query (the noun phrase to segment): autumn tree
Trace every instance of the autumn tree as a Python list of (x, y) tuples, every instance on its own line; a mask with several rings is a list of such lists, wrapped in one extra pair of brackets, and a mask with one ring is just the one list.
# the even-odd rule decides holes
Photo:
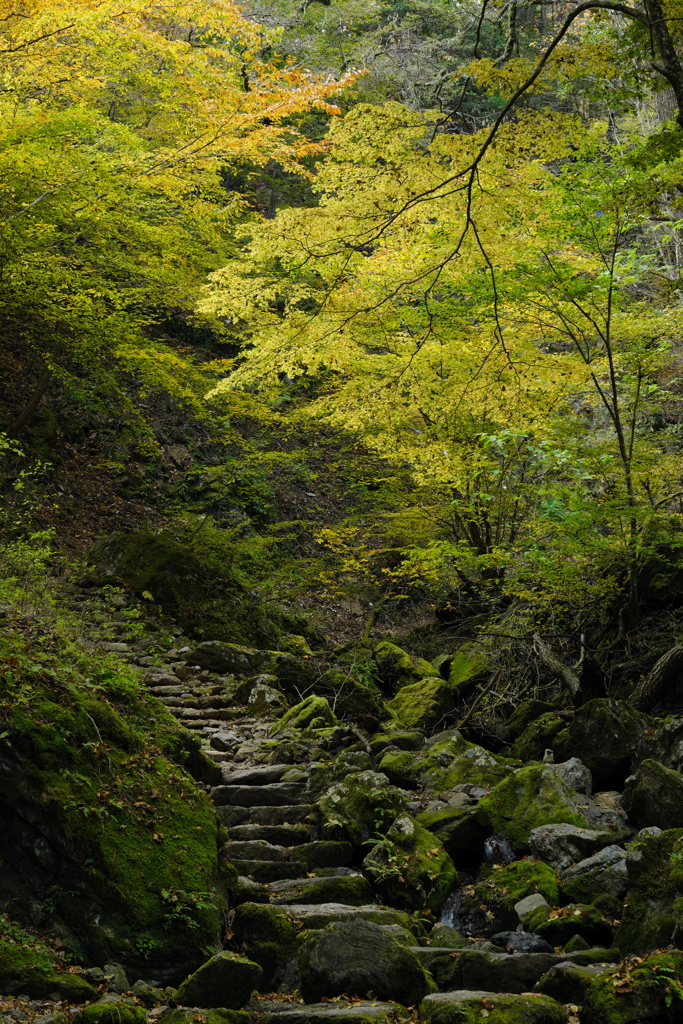
[(55, 378), (91, 396), (112, 394), (117, 389), (114, 358), (124, 359), (129, 369), (182, 395), (197, 393), (197, 374), (172, 352), (159, 350), (145, 340), (144, 328), (166, 309), (190, 311), (202, 276), (230, 256), (234, 223), (245, 213), (242, 200), (224, 188), (224, 171), (245, 161), (258, 165), (274, 159), (283, 167), (300, 169), (307, 158), (319, 150), (296, 125), (301, 113), (314, 109), (334, 112), (330, 99), (340, 85), (260, 58), (269, 34), (244, 19), (229, 0), (160, 3), (137, 1), (122, 6), (109, 0), (26, 0), (1, 7), (0, 34), (3, 74), (0, 101), (0, 310), (4, 330), (20, 337), (40, 369), (41, 382), (10, 428), (16, 434), (27, 421), (48, 381)]

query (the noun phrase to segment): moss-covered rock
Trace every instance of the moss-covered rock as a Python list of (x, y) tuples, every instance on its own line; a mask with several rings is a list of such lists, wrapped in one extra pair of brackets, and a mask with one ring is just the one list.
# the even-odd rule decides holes
[(552, 745), (557, 763), (576, 756), (592, 772), (594, 790), (620, 789), (630, 770), (631, 761), (646, 730), (651, 727), (651, 720), (628, 704), (609, 699), (599, 698), (590, 701), (577, 709), (569, 726), (557, 733)]
[(222, 1007), (230, 1009), (241, 1009), (248, 1001), (254, 989), (259, 988), (263, 980), (263, 972), (260, 966), (252, 960), (234, 953), (223, 951), (210, 959), (180, 985), (173, 1000), (181, 1006)]
[(382, 758), (379, 767), (397, 785), (423, 786), (429, 795), (438, 795), (450, 792), (459, 784), (467, 783), (487, 789), (494, 786), (509, 775), (519, 765), (517, 761), (496, 756), (484, 748), (468, 741), (456, 730), (452, 730), (445, 739), (432, 743), (423, 750), (415, 752), (401, 751), (388, 751)]
[(386, 705), (389, 712), (402, 727), (426, 730), (432, 729), (441, 723), (454, 709), (451, 687), (440, 677), (431, 676), (422, 678), (417, 682), (402, 687), (397, 695)]
[(144, 1024), (146, 1017), (146, 1012), (144, 1006), (132, 1006), (120, 1001), (119, 1003), (94, 1003), (85, 1007), (76, 1013), (72, 1020), (76, 1024)]
[(627, 865), (629, 884), (620, 925), (615, 936), (615, 944), (625, 953), (641, 953), (680, 942), (683, 931), (683, 828), (666, 830), (658, 835), (637, 836), (627, 853)]
[(245, 1010), (233, 1010), (226, 1008), (213, 1008), (207, 1009), (194, 1007), (190, 1009), (184, 1008), (178, 1008), (170, 1011), (162, 1019), (169, 1024), (251, 1024), (251, 1015)]
[(271, 734), (276, 734), (287, 728), (302, 729), (321, 729), (336, 726), (338, 721), (326, 698), (321, 696), (312, 695), (290, 708), (285, 714), (271, 729)]
[(627, 778), (624, 788), (622, 803), (632, 823), (638, 828), (655, 826), (665, 830), (678, 827), (683, 824), (683, 779), (680, 772), (668, 768), (656, 761), (647, 758), (639, 766), (635, 774)]
[[(23, 661), (21, 650), (15, 656), (22, 667), (20, 683), (0, 672), (0, 706), (4, 735), (1, 752), (3, 785), (0, 795), (0, 901), (9, 903), (20, 920), (42, 925), (46, 921), (92, 963), (121, 962), (134, 974), (151, 974), (170, 982), (202, 961), (201, 948), (217, 940), (225, 900), (237, 878), (223, 857), (220, 822), (205, 792), (160, 749), (179, 732), (176, 722), (161, 703), (144, 691), (132, 671), (103, 662), (90, 662), (88, 678), (64, 668), (53, 680), (34, 656)], [(106, 740), (97, 722), (108, 732)]]
[(526, 729), (529, 725), (545, 714), (551, 712), (556, 712), (555, 706), (547, 702), (533, 698), (524, 701), (518, 706), (508, 720), (506, 724), (509, 733), (513, 740), (516, 740)]
[(97, 998), (97, 990), (79, 975), (62, 972), (54, 968), (47, 950), (0, 939), (0, 992), (8, 995), (25, 994), (35, 998), (44, 998), (54, 993), (75, 1003), (84, 1002)]
[(569, 788), (557, 774), (541, 765), (530, 765), (517, 771), (498, 784), (480, 803), (491, 819), (494, 831), (507, 837), (518, 850), (527, 850), (531, 830), (544, 824), (563, 822), (587, 828), (588, 823), (580, 808), (578, 794)]
[(249, 959), (258, 964), (263, 972), (263, 988), (269, 990), (278, 986), (282, 980), (289, 961), (295, 956), (297, 945), (296, 938), (297, 930), (290, 914), (282, 909), (254, 903), (245, 903), (236, 908), (233, 923), (234, 940), (248, 953)]
[(478, 683), (483, 681), (489, 673), (487, 661), (477, 645), (468, 643), (459, 648), (451, 660), (448, 682), (454, 694), (454, 698), (458, 704), (467, 698), (474, 690)]
[(318, 801), (318, 808), (322, 838), (326, 839), (347, 841), (360, 850), (367, 841), (380, 833), (385, 833), (404, 808), (406, 800), (405, 795), (387, 782), (386, 776), (376, 772), (366, 771), (349, 775), (341, 782), (331, 787)]
[(376, 645), (373, 652), (375, 667), (375, 672), (381, 687), (385, 693), (395, 692), (402, 687), (434, 674), (433, 666), (425, 660), (411, 655), (399, 647), (387, 641), (383, 641)]
[(493, 993), (488, 991), (457, 991), (429, 995), (420, 1003), (419, 1018), (427, 1024), (481, 1024), (484, 1014), (487, 1024), (567, 1024), (569, 1013), (556, 1001), (551, 998), (528, 993), (524, 994)]
[(451, 860), (438, 839), (407, 815), (397, 818), (381, 842), (374, 846), (363, 862), (363, 870), (385, 902), (400, 909), (413, 911), (425, 908), (436, 912), (446, 897), (459, 883), (457, 872)]
[(556, 735), (565, 725), (564, 721), (556, 712), (550, 711), (544, 713), (529, 723), (510, 748), (510, 755), (523, 761), (542, 760), (545, 750), (551, 747)]
[(433, 811), (425, 810), (416, 816), (417, 821), (440, 841), (456, 866), (470, 867), (479, 864), (483, 860), (485, 840), (493, 833), (493, 827), (487, 813), (479, 806), (471, 807), (448, 807)]
[(499, 904), (509, 909), (526, 897), (537, 893), (552, 905), (558, 904), (559, 896), (559, 879), (555, 872), (547, 865), (540, 861), (528, 858), (500, 867), (493, 866), (482, 881), (475, 886), (475, 894), (482, 902)]
[(639, 963), (628, 962), (618, 969), (607, 969), (603, 966), (587, 967), (562, 962), (551, 969), (541, 980), (538, 987), (544, 993), (568, 1003), (581, 1005), (581, 1024), (638, 1024), (645, 1021), (676, 1021), (681, 1019), (678, 997), (671, 997), (678, 986), (683, 985), (683, 965), (681, 955), (676, 949), (647, 957)]
[(539, 912), (534, 910), (524, 922), (526, 930), (535, 932), (540, 935), (553, 947), (562, 947), (575, 935), (581, 935), (590, 946), (607, 946), (611, 943), (612, 927), (606, 917), (595, 906), (582, 904), (570, 904), (565, 907), (548, 912), (546, 920), (539, 920)]
[(333, 903), (359, 907), (372, 902), (373, 896), (372, 888), (366, 878), (359, 874), (339, 875), (332, 874), (328, 876), (293, 879), (271, 883), (271, 901), (278, 903), (283, 903), (289, 906), (300, 904), (308, 905)]
[(347, 994), (361, 996), (371, 993), (375, 998), (396, 1000), (406, 1006), (415, 1006), (435, 986), (430, 977), (413, 952), (389, 931), (370, 921), (357, 920), (330, 924), (322, 933), (312, 936), (303, 943), (300, 960), (301, 990), (304, 1000), (309, 1003), (317, 1002), (322, 996), (331, 997)]

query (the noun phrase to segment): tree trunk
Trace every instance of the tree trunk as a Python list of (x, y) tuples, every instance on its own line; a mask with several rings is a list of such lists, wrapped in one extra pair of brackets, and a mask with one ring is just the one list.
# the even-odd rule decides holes
[(535, 652), (543, 663), (565, 686), (575, 701), (581, 690), (581, 682), (579, 677), (575, 672), (556, 657), (542, 639), (539, 633), (534, 633), (533, 638), (533, 644)]
[(7, 433), (9, 437), (16, 438), (33, 417), (37, 410), (41, 400), (47, 390), (53, 373), (47, 368), (43, 373), (34, 392), (23, 409), (8, 428)]
[(674, 644), (656, 663), (650, 672), (637, 686), (630, 700), (633, 705), (641, 710), (650, 710), (666, 698), (666, 690), (671, 684), (676, 682), (683, 672), (683, 644)]

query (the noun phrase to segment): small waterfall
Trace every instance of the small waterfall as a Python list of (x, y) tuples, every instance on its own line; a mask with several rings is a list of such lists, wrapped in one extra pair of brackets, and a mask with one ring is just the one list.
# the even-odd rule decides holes
[(484, 847), (484, 853), (486, 862), (492, 864), (505, 865), (514, 861), (516, 857), (511, 845), (507, 839), (501, 836), (493, 835), (485, 840)]

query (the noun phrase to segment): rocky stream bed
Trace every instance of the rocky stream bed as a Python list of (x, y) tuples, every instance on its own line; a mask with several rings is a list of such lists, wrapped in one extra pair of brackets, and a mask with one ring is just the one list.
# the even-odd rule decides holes
[[(617, 699), (594, 699), (575, 710), (534, 699), (524, 701), (486, 746), (466, 738), (458, 727), (456, 691), (465, 676), (457, 658), (417, 659), (385, 641), (370, 652), (380, 687), (360, 677), (348, 659), (325, 660), (292, 637), (288, 651), (264, 651), (213, 641), (190, 645), (180, 640), (161, 658), (144, 655), (145, 645), (113, 641), (102, 645), (133, 668), (152, 697), (176, 719), (196, 762), (192, 773), (213, 803), (227, 882), (219, 911), (223, 950), (205, 950), (205, 964), (192, 972), (154, 957), (126, 955), (126, 945), (90, 943), (90, 968), (37, 967), (14, 939), (0, 941), (0, 1014), (4, 1024), (38, 1020), (46, 1024), (135, 1024), (163, 1018), (166, 1024), (314, 1024), (412, 1020), (446, 1024), (626, 1024), (683, 1021), (683, 806), (683, 718), (652, 719)], [(8, 782), (3, 797), (5, 870), (39, 888), (49, 866), (51, 835)], [(31, 842), (10, 833), (31, 823)], [(119, 948), (118, 962), (105, 962), (107, 952)], [(188, 917), (187, 942), (194, 941)]]

